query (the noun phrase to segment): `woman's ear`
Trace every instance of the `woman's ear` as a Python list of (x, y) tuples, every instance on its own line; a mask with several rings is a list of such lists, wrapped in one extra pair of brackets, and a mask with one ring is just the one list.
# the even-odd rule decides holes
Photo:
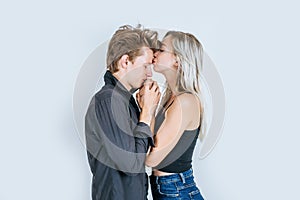
[(179, 61), (175, 60), (175, 66), (178, 67), (178, 62)]
[(177, 68), (178, 68), (179, 64), (179, 59), (176, 55), (174, 66)]

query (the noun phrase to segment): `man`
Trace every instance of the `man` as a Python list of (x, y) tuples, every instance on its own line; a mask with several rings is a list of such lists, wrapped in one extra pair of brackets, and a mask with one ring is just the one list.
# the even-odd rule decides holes
[[(160, 97), (160, 93), (156, 82), (147, 81), (148, 77), (152, 76), (151, 67), (153, 59), (153, 51), (150, 49), (158, 49), (157, 32), (146, 29), (123, 26), (118, 29), (111, 39), (108, 47), (107, 56), (107, 62), (108, 70), (104, 76), (105, 84), (100, 91), (95, 94), (90, 103), (85, 120), (85, 129), (87, 149), (89, 164), (93, 175), (92, 186), (92, 200), (140, 200), (147, 199), (148, 181), (144, 163), (146, 154), (150, 145), (154, 146), (150, 125), (154, 117), (155, 109)], [(140, 110), (131, 94), (143, 85), (145, 81), (143, 96), (139, 97)]]

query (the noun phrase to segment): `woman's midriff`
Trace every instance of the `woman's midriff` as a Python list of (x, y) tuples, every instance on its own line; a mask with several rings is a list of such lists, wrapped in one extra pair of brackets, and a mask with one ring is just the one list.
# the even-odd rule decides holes
[(166, 176), (171, 175), (176, 173), (170, 173), (161, 171), (154, 169), (153, 168), (152, 174), (155, 176)]

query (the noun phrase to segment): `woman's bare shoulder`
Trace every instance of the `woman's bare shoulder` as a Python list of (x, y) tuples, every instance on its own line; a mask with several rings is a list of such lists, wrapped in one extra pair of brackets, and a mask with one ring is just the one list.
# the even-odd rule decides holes
[(198, 104), (199, 100), (197, 96), (193, 94), (189, 93), (185, 93), (181, 94), (177, 96), (176, 95), (175, 102), (176, 100), (178, 104), (179, 103), (182, 107), (182, 108), (189, 109), (196, 109), (198, 108)]

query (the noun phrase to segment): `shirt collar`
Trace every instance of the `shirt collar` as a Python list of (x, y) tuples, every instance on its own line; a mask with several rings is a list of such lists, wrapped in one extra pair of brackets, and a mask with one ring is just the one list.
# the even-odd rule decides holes
[(105, 85), (106, 84), (108, 84), (113, 86), (117, 89), (123, 94), (126, 96), (131, 96), (133, 92), (136, 92), (134, 91), (128, 91), (122, 83), (108, 70), (107, 70), (104, 76)]

